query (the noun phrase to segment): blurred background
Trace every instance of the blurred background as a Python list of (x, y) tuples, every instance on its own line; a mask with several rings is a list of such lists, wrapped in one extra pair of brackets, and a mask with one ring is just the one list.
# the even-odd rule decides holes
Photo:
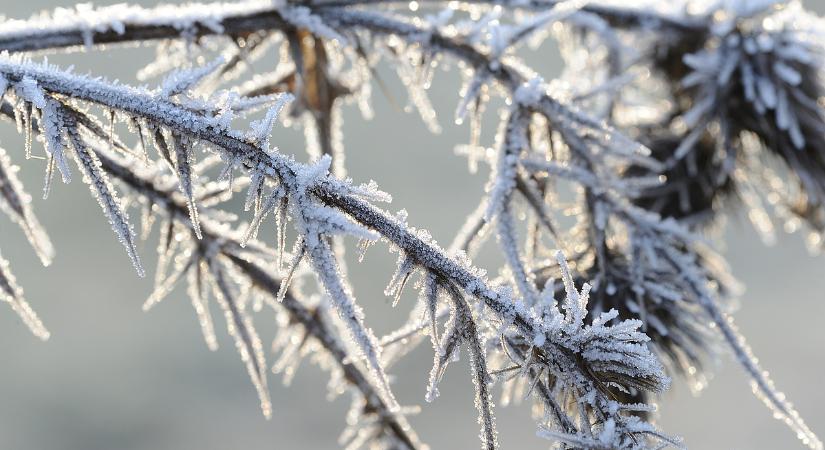
[[(35, 340), (6, 306), (0, 310), (0, 449), (51, 450), (337, 448), (336, 439), (343, 428), (349, 397), (327, 402), (326, 373), (305, 363), (290, 387), (283, 387), (276, 376), (270, 380), (275, 415), (268, 421), (262, 417), (254, 391), (223, 324), (217, 325), (221, 347), (216, 353), (208, 351), (183, 288), (148, 313), (141, 313), (141, 305), (152, 289), (151, 280), (138, 278), (86, 186), (78, 180), (67, 186), (56, 182), (49, 201), (39, 200), (43, 161), (23, 161), (23, 142), (9, 122), (0, 122), (0, 142), (19, 166), (28, 191), (35, 194), (34, 208), (59, 252), (51, 268), (42, 267), (16, 227), (0, 217), (0, 245), (32, 304), (53, 334), (46, 344)], [(820, 324), (825, 314), (825, 259), (807, 254), (800, 235), (781, 235), (776, 245), (765, 247), (740, 211), (730, 211), (722, 248), (735, 274), (746, 287), (736, 319), (763, 364), (815, 432), (825, 436), (825, 328)], [(431, 92), (444, 131), (439, 135), (430, 134), (417, 116), (396, 110), (377, 92), (374, 99), (375, 119), (365, 122), (353, 107), (344, 110), (348, 173), (358, 182), (373, 179), (394, 197), (392, 209), (408, 209), (411, 224), (428, 230), (445, 246), (477, 203), (487, 177), (485, 169), (468, 176), (466, 159), (453, 154), (453, 145), (467, 141), (468, 127), (451, 124), (459, 87), (457, 74), (439, 72)], [(683, 436), (691, 449), (803, 448), (793, 435), (753, 396), (743, 371), (726, 355), (718, 363), (708, 389), (695, 398), (680, 379), (659, 401), (661, 429)], [(410, 420), (423, 439), (435, 449), (477, 448), (477, 427), (470, 380), (465, 366), (457, 365), (447, 372), (438, 400), (429, 405), (422, 401), (433, 351), (424, 344), (392, 369), (395, 392), (402, 404), (422, 404), (423, 412)], [(378, 336), (403, 322), (411, 305), (411, 294), (394, 310), (382, 291), (394, 268), (395, 258), (381, 244), (370, 249), (363, 264), (349, 263), (354, 290)], [(75, 53), (48, 58), (62, 66), (134, 83), (134, 73), (154, 55), (150, 46), (101, 52)], [(535, 437), (535, 425), (525, 404), (496, 410), (502, 448), (545, 449), (550, 444)], [(0, 13), (22, 19), (39, 10), (74, 4), (72, 0), (1, 0)], [(561, 72), (559, 56), (549, 43), (527, 61), (547, 79)], [(304, 157), (302, 136), (278, 127), (272, 139), (283, 151)], [(266, 312), (255, 317), (265, 345), (274, 333)], [(141, 257), (152, 274), (155, 240), (142, 244)], [(825, 13), (824, 3), (812, 0), (806, 6)]]

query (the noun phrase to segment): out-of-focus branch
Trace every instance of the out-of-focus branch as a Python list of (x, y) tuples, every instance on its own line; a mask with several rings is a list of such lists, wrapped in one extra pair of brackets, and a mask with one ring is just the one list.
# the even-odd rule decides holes
[[(75, 13), (74, 20), (45, 21), (40, 19), (8, 21), (0, 26), (0, 51), (21, 52), (84, 46), (143, 42), (184, 37), (193, 40), (210, 35), (234, 36), (262, 30), (284, 30), (290, 25), (270, 2), (251, 0), (236, 3), (194, 4), (179, 6), (165, 5), (149, 8), (119, 5)], [(621, 27), (664, 28), (683, 33), (703, 32), (709, 24), (704, 20), (669, 17), (658, 13), (629, 8), (593, 4), (583, 6), (581, 10), (601, 16), (613, 26)], [(477, 5), (499, 5), (505, 7), (538, 11), (553, 8), (559, 1), (474, 0), (459, 3)], [(372, 0), (325, 0), (300, 4), (316, 11), (352, 6), (395, 3)]]

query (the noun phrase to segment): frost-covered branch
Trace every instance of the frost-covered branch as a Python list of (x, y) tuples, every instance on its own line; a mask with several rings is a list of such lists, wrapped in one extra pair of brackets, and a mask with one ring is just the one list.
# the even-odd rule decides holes
[[(260, 342), (247, 311), (257, 289), (264, 288), (273, 304), (294, 298), (293, 282), (311, 270), (323, 292), (317, 299), (301, 298), (291, 316), (310, 312), (345, 378), (356, 386), (367, 383), (352, 408), (361, 420), (342, 439), (354, 447), (381, 435), (411, 447), (384, 369), (429, 334), (436, 355), (426, 399), (436, 398), (438, 382), (461, 344), (468, 343), (483, 447), (496, 448), (492, 381), (503, 384), (502, 403), (530, 393), (543, 410), (539, 434), (573, 448), (633, 448), (681, 444), (648, 424), (648, 394), (663, 391), (669, 382), (664, 369), (685, 374), (695, 387), (703, 384), (701, 367), (721, 334), (754, 381), (755, 391), (812, 449), (822, 445), (762, 370), (727, 315), (724, 301), (736, 289), (726, 269), (701, 236), (702, 224), (720, 215), (719, 202), (739, 192), (758, 228), (770, 236), (771, 224), (760, 205), (764, 195), (783, 216), (803, 220), (817, 233), (825, 226), (818, 137), (825, 128), (821, 108), (822, 40), (813, 30), (817, 23), (794, 2), (729, 2), (707, 8), (643, 8), (641, 3), (533, 1), (382, 2), (381, 9), (371, 0), (297, 2), (251, 1), (147, 8), (129, 6), (65, 9), (35, 19), (0, 23), (0, 48), (18, 52), (158, 40), (158, 58), (139, 72), (139, 79), (160, 75), (187, 62), (222, 55), (210, 64), (171, 72), (154, 91), (78, 76), (7, 53), (0, 57), (0, 87), (8, 95), (29, 156), (35, 128), (41, 131), (47, 157), (45, 195), (56, 171), (68, 183), (74, 158), (139, 273), (143, 273), (125, 204), (109, 179), (115, 171), (141, 173), (137, 166), (106, 170), (113, 160), (94, 147), (102, 145), (128, 158), (152, 159), (146, 149), (154, 147), (161, 170), (142, 179), (174, 199), (174, 217), (162, 229), (156, 287), (144, 308), (157, 304), (179, 280), (184, 278), (209, 348), (217, 346), (208, 299), (217, 301), (266, 412), (270, 409)], [(455, 114), (457, 124), (469, 120), (470, 140), (455, 151), (468, 156), (471, 172), (481, 160), (493, 168), (484, 196), (446, 252), (424, 231), (409, 227), (405, 211), (393, 215), (374, 205), (390, 198), (372, 184), (357, 186), (345, 179), (340, 106), (354, 101), (367, 118), (372, 81), (395, 101), (374, 67), (380, 60), (388, 60), (409, 93), (408, 104), (434, 133), (442, 129), (427, 90), (443, 60), (458, 66), (464, 82)], [(421, 295), (408, 323), (380, 341), (372, 334), (342, 265), (343, 235), (359, 238), (362, 252), (380, 238), (398, 253), (398, 267), (384, 293), (399, 302), (404, 287), (419, 275)], [(552, 33), (569, 65), (562, 80), (544, 81), (518, 57), (522, 46), (540, 44)], [(303, 128), (311, 163), (304, 164), (272, 147), (269, 134), (290, 98), (289, 123)], [(8, 211), (43, 257), (50, 252), (31, 213), (14, 206), (24, 195), (16, 188), (3, 194)], [(497, 238), (504, 263), (492, 281), (468, 259), (490, 234)], [(247, 189), (244, 208), (252, 217), (241, 236), (221, 224), (236, 219), (216, 205), (241, 186)], [(481, 119), (496, 96), (506, 104), (492, 149), (482, 145)], [(270, 48), (278, 49), (278, 66), (225, 90)], [(307, 350), (285, 337), (276, 369), (291, 377), (293, 355)], [(784, 185), (760, 157), (766, 150), (780, 157), (796, 183)], [(123, 144), (114, 129), (118, 120), (127, 122), (141, 142), (137, 150)], [(276, 218), (275, 250), (256, 241), (266, 218)], [(5, 291), (24, 314), (12, 277), (4, 269)], [(233, 127), (260, 108), (267, 112), (244, 132)], [(248, 273), (283, 267), (283, 279), (257, 279)], [(331, 320), (348, 332), (349, 342), (326, 334)], [(109, 115), (108, 131), (86, 108), (92, 106)], [(298, 236), (288, 253), (286, 224), (291, 221)], [(205, 173), (223, 162), (217, 182)], [(143, 213), (150, 224), (156, 203)], [(180, 232), (189, 237), (182, 245), (173, 237)], [(199, 148), (215, 154), (199, 159)], [(793, 204), (775, 201), (791, 194)]]
[[(288, 2), (281, 4), (259, 0), (248, 0), (240, 2), (175, 5), (164, 5), (152, 8), (128, 5), (118, 5), (96, 8), (80, 5), (75, 8), (60, 8), (50, 15), (24, 20), (8, 20), (0, 26), (0, 49), (15, 52), (110, 44), (142, 42), (165, 39), (183, 38), (194, 41), (203, 36), (214, 35), (241, 36), (261, 30), (284, 30), (290, 27), (290, 21), (284, 18), (279, 10), (290, 7)], [(596, 4), (581, 6), (582, 10), (606, 18), (613, 26), (651, 28), (661, 26), (681, 32), (702, 31), (707, 21), (672, 17), (639, 9), (600, 5)], [(551, 9), (563, 1), (509, 1), (480, 0), (454, 3), (472, 6), (492, 6), (540, 11)], [(333, 8), (369, 5), (375, 1), (337, 1), (318, 0), (302, 3), (296, 8)], [(406, 7), (407, 2), (397, 2)], [(394, 2), (379, 2), (386, 5)]]
[[(110, 108), (187, 138), (186, 142), (201, 141), (207, 143), (233, 165), (239, 162), (251, 170), (251, 174), (261, 173), (279, 183), (288, 192), (291, 211), (304, 248), (341, 316), (361, 350), (365, 362), (379, 386), (384, 385), (382, 398), (391, 399), (386, 387), (374, 340), (361, 324), (362, 318), (350, 296), (349, 290), (333, 268), (327, 242), (320, 236), (341, 232), (352, 233), (364, 238), (373, 238), (373, 231), (393, 243), (419, 266), (458, 286), (468, 295), (479, 300), (504, 324), (530, 340), (548, 333), (528, 307), (514, 298), (505, 290), (489, 286), (484, 278), (466, 262), (461, 262), (449, 256), (425, 235), (410, 229), (396, 218), (371, 205), (365, 198), (383, 198), (379, 193), (354, 187), (328, 176), (329, 160), (324, 158), (318, 164), (307, 166), (272, 151), (266, 152), (255, 144), (256, 137), (221, 127), (219, 119), (194, 112), (159, 94), (63, 73), (52, 68), (7, 58), (0, 65), (0, 72), (13, 86), (30, 79), (47, 95), (60, 95)], [(594, 396), (599, 413), (596, 420), (606, 420), (620, 413), (609, 407), (610, 400), (597, 390), (600, 382), (589, 372), (566, 356), (555, 370), (561, 378)], [(548, 336), (542, 346), (548, 354), (565, 355), (564, 342)], [(617, 430), (617, 442), (634, 442), (635, 427)], [(356, 226), (335, 211), (340, 211), (360, 225)], [(187, 179), (179, 177), (179, 184), (186, 183)], [(178, 159), (175, 164), (189, 164)]]
[(32, 51), (58, 48), (147, 41), (183, 37), (194, 41), (201, 36), (218, 34), (239, 35), (262, 29), (282, 29), (287, 25), (274, 10), (270, 1), (253, 0), (231, 3), (176, 5), (165, 5), (154, 8), (147, 8), (122, 4), (94, 9), (82, 6), (59, 9), (49, 16), (27, 20), (6, 20), (0, 28), (0, 48), (13, 52), (22, 51)]
[[(0, 210), (12, 220), (22, 231), (44, 265), (50, 265), (53, 256), (54, 250), (50, 240), (34, 215), (29, 204), (30, 198), (23, 188), (16, 175), (18, 168), (12, 164), (4, 149), (0, 148)], [(0, 298), (9, 304), (20, 317), (33, 334), (42, 339), (48, 339), (49, 333), (24, 298), (22, 288), (18, 286), (7, 261), (0, 256)]]
[[(335, 362), (347, 382), (360, 392), (365, 402), (363, 414), (366, 418), (375, 417), (381, 432), (407, 448), (413, 449), (419, 446), (418, 438), (402, 415), (394, 411), (384, 403), (369, 377), (355, 364), (350, 363), (348, 350), (324, 316), (298, 299), (292, 289), (286, 289), (278, 302), (270, 301), (274, 309), (287, 311), (290, 319), (301, 326), (305, 342), (308, 337), (316, 340)], [(125, 187), (129, 194), (143, 200), (149, 210), (156, 209), (168, 222), (160, 227), (174, 229), (174, 224), (188, 225), (190, 220), (188, 202), (176, 194), (175, 189), (157, 178), (153, 170), (140, 167), (141, 163), (137, 160), (124, 160), (104, 150), (92, 146), (87, 148), (98, 162), (98, 167), (121, 186)], [(208, 221), (204, 226), (199, 244), (202, 248), (217, 248), (220, 254), (238, 268), (245, 278), (265, 295), (273, 298), (282, 291), (282, 282), (263, 267), (260, 258), (275, 253), (258, 242), (242, 244), (240, 238), (227, 236), (225, 228), (216, 222)], [(254, 329), (244, 316), (248, 313), (237, 310), (235, 301), (229, 302), (232, 281), (222, 278), (215, 281), (226, 297), (224, 302), (230, 310), (229, 317), (240, 322), (233, 326), (237, 329), (245, 328), (254, 334)], [(176, 278), (171, 276), (165, 280), (161, 279), (149, 304), (153, 304), (160, 300), (159, 294), (167, 292), (173, 287), (167, 282)], [(89, 117), (67, 109), (66, 114), (72, 117), (73, 125)], [(13, 108), (5, 102), (0, 111), (8, 117), (14, 118)], [(265, 377), (263, 366), (254, 370), (255, 377)], [(265, 378), (259, 378), (255, 383), (265, 386)], [(100, 140), (106, 139), (106, 135), (96, 135)], [(190, 239), (196, 238), (193, 232), (188, 234)], [(170, 257), (161, 254), (161, 261)], [(218, 264), (217, 260), (211, 259), (211, 264)], [(161, 237), (161, 249), (165, 239)], [(248, 337), (241, 341), (251, 342)], [(246, 358), (252, 357), (248, 352)]]

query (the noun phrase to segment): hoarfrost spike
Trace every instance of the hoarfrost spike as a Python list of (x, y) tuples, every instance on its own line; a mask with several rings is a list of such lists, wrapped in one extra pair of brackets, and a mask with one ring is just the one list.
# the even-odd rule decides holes
[(75, 158), (81, 171), (84, 175), (84, 179), (103, 210), (104, 214), (109, 221), (116, 235), (125, 248), (134, 267), (140, 277), (146, 276), (136, 248), (134, 231), (127, 215), (124, 211), (107, 174), (101, 168), (101, 164), (97, 157), (89, 148), (81, 135), (74, 117), (69, 113), (59, 112), (66, 126), (66, 133), (74, 151)]
[(202, 239), (202, 233), (200, 225), (199, 215), (194, 196), (194, 191), (192, 165), (193, 151), (189, 139), (181, 135), (173, 134), (173, 142), (175, 153), (175, 164), (178, 176), (180, 190), (186, 198), (191, 224), (194, 232), (198, 239)]
[(221, 265), (213, 258), (209, 258), (208, 263), (210, 268), (214, 294), (225, 315), (228, 331), (235, 341), (236, 347), (247, 370), (259, 397), (263, 414), (268, 420), (272, 415), (272, 407), (267, 383), (266, 364), (262, 343), (249, 315), (245, 310), (245, 305), (239, 304), (238, 298), (234, 295)]
[(50, 333), (45, 327), (39, 318), (24, 299), (22, 290), (16, 283), (16, 281), (9, 268), (8, 262), (0, 254), (0, 300), (4, 301), (10, 305), (12, 309), (35, 336), (42, 340), (46, 340), (50, 337)]
[(30, 203), (31, 199), (29, 195), (23, 191), (23, 187), (16, 175), (17, 167), (13, 166), (4, 149), (0, 148), (0, 209), (15, 223), (23, 230), (29, 243), (34, 249), (42, 264), (48, 266), (51, 262), (54, 255), (54, 249), (51, 242), (32, 211)]

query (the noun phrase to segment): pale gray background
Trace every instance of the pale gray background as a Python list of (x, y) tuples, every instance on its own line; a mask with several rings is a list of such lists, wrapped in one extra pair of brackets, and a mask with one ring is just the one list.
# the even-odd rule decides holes
[[(34, 206), (59, 251), (53, 267), (42, 269), (15, 226), (0, 218), (0, 243), (28, 297), (53, 334), (47, 344), (35, 340), (6, 307), (0, 309), (0, 449), (38, 450), (335, 448), (349, 398), (326, 402), (326, 373), (304, 364), (290, 389), (271, 378), (274, 419), (262, 419), (255, 394), (223, 325), (218, 328), (222, 346), (216, 354), (207, 351), (187, 298), (179, 291), (150, 313), (141, 313), (140, 306), (152, 287), (149, 279), (138, 279), (85, 186), (78, 181), (68, 186), (56, 184), (48, 202), (36, 199)], [(798, 236), (781, 236), (776, 246), (766, 248), (743, 219), (728, 224), (726, 254), (736, 275), (747, 287), (737, 319), (759, 357), (814, 430), (825, 436), (825, 348), (825, 330), (820, 324), (825, 311), (825, 267), (822, 257), (809, 257)], [(418, 119), (393, 110), (385, 99), (376, 94), (376, 120), (365, 122), (352, 110), (347, 110), (345, 126), (348, 170), (357, 181), (375, 180), (395, 197), (393, 209), (407, 208), (412, 224), (429, 229), (445, 245), (477, 201), (487, 174), (467, 175), (466, 162), (452, 153), (453, 144), (466, 141), (467, 128), (451, 125), (457, 90), (456, 75), (439, 74), (432, 93), (445, 130), (439, 137), (428, 133)], [(740, 368), (726, 356), (707, 390), (695, 399), (677, 379), (674, 388), (660, 399), (662, 429), (684, 436), (692, 449), (801, 448), (793, 436), (754, 398)], [(422, 402), (432, 351), (424, 346), (391, 371), (398, 377), (394, 387), (403, 404), (424, 404), (424, 412), (411, 421), (432, 448), (477, 448), (477, 429), (467, 368), (457, 364), (446, 376), (441, 396), (433, 405)], [(410, 301), (393, 311), (382, 292), (395, 258), (376, 245), (363, 265), (350, 265), (357, 294), (379, 335), (405, 319)], [(120, 80), (132, 80), (135, 69), (150, 59), (148, 49), (120, 50), (109, 53), (73, 54), (52, 60)], [(505, 448), (547, 448), (547, 443), (534, 437), (535, 426), (525, 406), (498, 409), (500, 440)], [(28, 189), (38, 197), (42, 180), (42, 162), (22, 162), (22, 142), (8, 123), (0, 124), (2, 143), (19, 164)], [(74, 3), (68, 0), (0, 0), (0, 11), (10, 17), (25, 17), (38, 9)], [(303, 155), (302, 142), (294, 133), (278, 130), (272, 139), (286, 152)], [(557, 54), (547, 49), (531, 62), (547, 77), (560, 71)], [(154, 268), (154, 241), (140, 249), (147, 267)], [(272, 338), (272, 330), (263, 325), (264, 339)], [(808, 5), (825, 12), (820, 0)]]

